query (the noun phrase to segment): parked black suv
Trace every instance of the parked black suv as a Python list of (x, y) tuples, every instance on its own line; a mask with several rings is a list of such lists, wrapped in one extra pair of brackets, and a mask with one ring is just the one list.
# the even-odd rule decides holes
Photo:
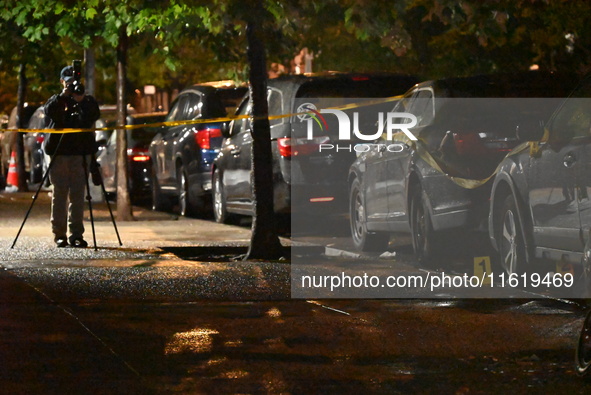
[[(174, 202), (178, 203), (178, 212), (182, 215), (206, 214), (210, 212), (209, 204), (211, 197), (211, 166), (219, 151), (222, 140), (221, 130), (224, 123), (214, 119), (227, 117), (229, 108), (234, 109), (247, 91), (247, 87), (236, 87), (232, 82), (221, 82), (195, 85), (182, 91), (172, 104), (165, 122), (181, 122), (177, 125), (164, 126), (154, 138), (149, 148), (152, 164), (152, 199), (153, 209), (160, 210), (171, 208)], [(205, 121), (214, 120), (201, 123), (190, 123), (190, 121)]]
[[(295, 211), (325, 213), (338, 211), (339, 203), (346, 203), (347, 171), (355, 156), (354, 152), (325, 153), (319, 151), (319, 144), (336, 140), (339, 129), (335, 116), (326, 116), (327, 128), (307, 140), (307, 120), (302, 113), (308, 111), (321, 98), (323, 103), (344, 104), (347, 98), (354, 102), (356, 98), (384, 98), (399, 95), (417, 82), (414, 77), (392, 74), (358, 74), (330, 73), (314, 75), (291, 75), (268, 80), (268, 97), (273, 158), (274, 208), (276, 213), (288, 215)], [(250, 118), (233, 121), (222, 146), (220, 154), (214, 163), (213, 178), (214, 216), (218, 222), (225, 222), (230, 214), (253, 215), (253, 200), (251, 184), (251, 166), (252, 122)], [(251, 104), (247, 96), (241, 104), (236, 115), (251, 115)]]
[(426, 81), (415, 86), (397, 104), (393, 112), (414, 114), (417, 124), (408, 129), (418, 140), (413, 142), (406, 134), (399, 131), (390, 139), (384, 134), (375, 143), (377, 147), (361, 154), (351, 168), (349, 179), (350, 220), (353, 242), (359, 250), (386, 250), (390, 232), (410, 233), (417, 258), (422, 264), (433, 264), (439, 258), (443, 245), (442, 235), (458, 230), (475, 230), (486, 223), (491, 184), (489, 180), (498, 164), (518, 143), (515, 137), (515, 127), (526, 119), (547, 119), (558, 101), (538, 98), (564, 98), (577, 83), (577, 79), (571, 76), (535, 72)]
[(489, 220), (489, 235), (494, 247), (498, 250), (502, 269), (509, 274), (536, 271), (541, 259), (570, 266), (576, 270), (583, 269), (584, 286), (590, 285), (591, 273), (591, 199), (591, 79), (585, 79), (573, 93), (554, 113), (544, 128), (534, 123), (520, 125), (516, 136), (524, 143), (516, 148), (517, 152), (502, 161), (492, 187)]

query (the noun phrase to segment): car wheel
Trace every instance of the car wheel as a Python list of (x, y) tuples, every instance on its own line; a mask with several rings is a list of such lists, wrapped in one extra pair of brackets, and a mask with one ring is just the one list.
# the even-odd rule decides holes
[(416, 259), (421, 265), (430, 267), (434, 265), (434, 262), (439, 246), (438, 234), (434, 231), (428, 205), (428, 199), (426, 193), (418, 187), (413, 193), (411, 201), (410, 214), (411, 237)]
[(226, 199), (223, 188), (222, 178), (219, 170), (217, 168), (213, 174), (212, 186), (213, 204), (213, 208), (214, 218), (216, 222), (221, 223), (226, 223), (226, 224), (235, 222), (235, 217), (228, 213), (226, 207)]
[(350, 226), (353, 243), (356, 248), (361, 251), (385, 251), (388, 245), (389, 237), (389, 233), (380, 233), (368, 232), (366, 226), (366, 212), (364, 198), (361, 192), (359, 180), (355, 179), (351, 184), (349, 206), (350, 204)]
[(591, 309), (586, 315), (581, 331), (577, 345), (575, 362), (576, 364), (576, 370), (579, 375), (586, 375), (589, 371), (591, 364)]
[(519, 273), (523, 271), (526, 263), (525, 252), (525, 246), (521, 224), (516, 207), (515, 201), (512, 195), (508, 195), (505, 199), (501, 209), (497, 214), (496, 221), (499, 225), (496, 238), (498, 247), (501, 269), (508, 274)]
[(153, 170), (152, 175), (152, 186), (151, 190), (152, 194), (152, 210), (159, 211), (164, 211), (169, 209), (169, 203), (167, 198), (162, 193), (157, 177), (156, 170)]
[(197, 214), (197, 209), (191, 201), (189, 191), (189, 184), (188, 177), (185, 170), (183, 166), (180, 166), (178, 172), (177, 179), (178, 183), (177, 187), (178, 195), (178, 211), (179, 215), (186, 216), (193, 216)]

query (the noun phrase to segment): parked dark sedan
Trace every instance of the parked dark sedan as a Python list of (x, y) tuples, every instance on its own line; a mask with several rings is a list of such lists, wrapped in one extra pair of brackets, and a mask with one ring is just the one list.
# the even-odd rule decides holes
[(494, 247), (498, 250), (502, 269), (509, 274), (537, 270), (534, 263), (539, 258), (572, 265), (578, 272), (581, 268), (587, 282), (591, 277), (591, 241), (590, 237), (591, 221), (591, 121), (591, 79), (585, 79), (573, 93), (554, 113), (544, 128), (534, 123), (520, 125), (517, 135), (521, 141), (527, 142), (520, 146), (517, 152), (502, 161), (492, 187), (489, 220), (489, 234)]
[[(227, 117), (229, 108), (235, 109), (247, 90), (247, 87), (237, 87), (228, 82), (195, 85), (182, 91), (172, 104), (165, 121), (169, 122), (180, 121), (182, 124), (162, 127), (150, 145), (150, 155), (152, 159), (153, 176), (152, 201), (154, 210), (169, 209), (174, 202), (178, 202), (178, 211), (180, 215), (210, 214), (211, 190), (211, 166), (220, 149), (222, 139), (221, 130), (225, 123), (214, 119)], [(202, 123), (182, 123), (182, 121), (206, 121)]]
[(353, 243), (361, 250), (385, 250), (391, 232), (410, 232), (417, 260), (424, 264), (435, 264), (443, 245), (442, 235), (480, 228), (486, 223), (491, 183), (489, 179), (500, 162), (518, 143), (514, 135), (515, 126), (525, 119), (547, 119), (556, 105), (557, 100), (523, 98), (565, 97), (576, 83), (574, 78), (545, 73), (521, 73), (512, 75), (482, 76), (423, 82), (412, 88), (396, 106), (393, 111), (399, 113), (409, 113), (416, 116), (416, 125), (408, 129), (418, 140), (413, 142), (406, 133), (394, 133), (391, 139), (384, 134), (375, 142), (377, 147), (361, 154), (351, 168), (349, 181), (350, 220)]
[[(129, 191), (132, 201), (137, 202), (142, 202), (151, 198), (152, 183), (151, 179), (152, 173), (152, 167), (151, 160), (148, 149), (153, 138), (159, 129), (155, 127), (143, 127), (126, 130), (127, 136), (127, 150)], [(111, 133), (109, 138), (98, 154), (97, 161), (100, 165), (106, 192), (111, 195), (115, 196), (117, 191), (117, 163), (116, 156), (117, 146), (116, 141), (117, 133)], [(149, 113), (130, 115), (127, 118), (127, 125), (138, 125), (159, 123), (164, 120), (166, 113)], [(106, 127), (115, 127), (115, 120), (108, 122)]]
[[(328, 153), (319, 151), (320, 144), (334, 142), (340, 127), (335, 116), (326, 116), (326, 127), (307, 139), (307, 123), (313, 120), (302, 113), (320, 110), (316, 105), (346, 104), (346, 97), (354, 103), (359, 98), (382, 98), (399, 95), (417, 82), (414, 77), (391, 74), (354, 74), (332, 73), (315, 75), (291, 75), (269, 80), (267, 98), (269, 107), (273, 162), (274, 200), (274, 209), (277, 214), (288, 216), (296, 211), (305, 214), (339, 212), (339, 203), (346, 208), (347, 171), (355, 156), (352, 150), (335, 151)], [(232, 122), (213, 169), (214, 217), (219, 222), (225, 222), (233, 215), (253, 215), (253, 195), (251, 185), (251, 168), (252, 122), (250, 118)], [(247, 96), (237, 110), (237, 115), (251, 115), (251, 104)]]

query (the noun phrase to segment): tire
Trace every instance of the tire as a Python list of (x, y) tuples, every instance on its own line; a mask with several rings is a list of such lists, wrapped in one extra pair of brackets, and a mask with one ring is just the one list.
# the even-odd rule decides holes
[(189, 184), (188, 177), (185, 170), (183, 166), (179, 166), (177, 177), (178, 207), (178, 214), (182, 216), (193, 216), (197, 215), (198, 211), (197, 207), (191, 202), (189, 190)]
[(152, 186), (151, 190), (152, 194), (152, 210), (157, 211), (165, 211), (169, 209), (170, 205), (167, 197), (163, 195), (157, 178), (156, 170), (152, 170)]
[(231, 224), (236, 222), (236, 218), (232, 215), (227, 212), (226, 205), (226, 199), (225, 194), (223, 188), (223, 184), (221, 175), (219, 170), (215, 169), (212, 182), (213, 212), (215, 221), (219, 223)]
[(419, 264), (426, 267), (434, 267), (440, 246), (439, 236), (433, 228), (429, 208), (427, 195), (422, 189), (418, 188), (413, 191), (411, 200), (410, 221), (412, 243), (416, 258)]
[(367, 231), (366, 222), (365, 201), (361, 192), (359, 179), (355, 179), (351, 184), (349, 198), (350, 227), (353, 244), (358, 251), (384, 251), (388, 248), (389, 233), (376, 233)]
[(586, 315), (580, 334), (579, 339), (577, 345), (575, 359), (575, 365), (577, 373), (582, 376), (589, 374), (589, 369), (591, 365), (591, 309)]
[(499, 226), (496, 237), (497, 244), (499, 255), (499, 264), (501, 269), (508, 274), (518, 274), (523, 272), (526, 266), (526, 249), (523, 237), (523, 230), (516, 206), (515, 200), (513, 196), (509, 195), (505, 199), (501, 208), (495, 216), (495, 221)]

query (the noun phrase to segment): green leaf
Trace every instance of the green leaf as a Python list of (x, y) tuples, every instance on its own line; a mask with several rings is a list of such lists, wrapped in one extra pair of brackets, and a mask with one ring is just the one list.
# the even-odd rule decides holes
[(165, 58), (165, 62), (164, 62), (167, 67), (172, 71), (176, 71), (176, 65), (169, 57)]
[(97, 12), (95, 8), (90, 7), (90, 8), (87, 9), (85, 15), (86, 19), (91, 20), (96, 16)]

